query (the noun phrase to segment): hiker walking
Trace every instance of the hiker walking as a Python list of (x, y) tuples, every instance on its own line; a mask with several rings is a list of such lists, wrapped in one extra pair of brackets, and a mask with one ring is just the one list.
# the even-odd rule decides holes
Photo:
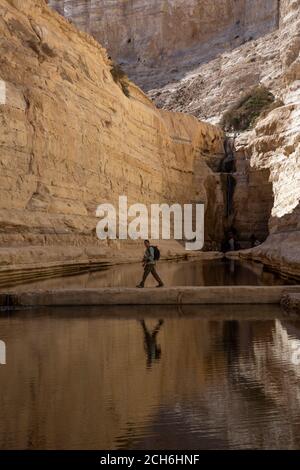
[(158, 283), (159, 284), (155, 287), (163, 287), (163, 283), (156, 270), (156, 261), (158, 261), (160, 257), (160, 253), (158, 248), (150, 245), (150, 244), (149, 240), (144, 240), (144, 244), (146, 248), (145, 253), (143, 259), (143, 263), (144, 271), (143, 278), (141, 282), (137, 287), (140, 288), (144, 288), (145, 282), (149, 274), (151, 273)]

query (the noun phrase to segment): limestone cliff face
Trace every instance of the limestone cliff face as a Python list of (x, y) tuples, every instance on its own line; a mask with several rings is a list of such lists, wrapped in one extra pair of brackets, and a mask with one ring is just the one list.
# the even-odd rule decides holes
[[(219, 210), (222, 216), (222, 193), (217, 179), (206, 163), (207, 158), (216, 158), (223, 153), (223, 135), (221, 130), (209, 124), (201, 123), (191, 116), (158, 110), (138, 88), (129, 82), (129, 99), (110, 74), (111, 65), (103, 48), (90, 37), (78, 31), (58, 14), (54, 12), (41, 0), (20, 1), (16, 0), (0, 0), (1, 67), (0, 140), (0, 241), (1, 245), (0, 264), (5, 265), (42, 261), (59, 261), (102, 258), (104, 245), (97, 240), (95, 232), (96, 223), (95, 209), (102, 202), (117, 203), (119, 195), (128, 195), (129, 203), (175, 201), (181, 202), (202, 201), (207, 202), (207, 217), (211, 224), (207, 228), (207, 238), (222, 237), (222, 217), (211, 216)], [(208, 191), (212, 191), (219, 202), (219, 209), (212, 205), (208, 198)]]
[(90, 33), (102, 44), (106, 47), (115, 60), (122, 63), (129, 76), (145, 89), (151, 89), (182, 77), (185, 72), (224, 51), (276, 28), (279, 20), (279, 0), (133, 0), (49, 0), (49, 4), (75, 23), (79, 28)]
[[(299, 0), (288, 0), (280, 2), (279, 28), (253, 41), (249, 41), (239, 47), (228, 49), (216, 58), (196, 67), (191, 67), (184, 77), (178, 80), (174, 80), (171, 84), (150, 91), (149, 96), (153, 98), (158, 106), (169, 110), (187, 112), (194, 115), (200, 119), (204, 119), (215, 123), (219, 122), (222, 115), (237, 99), (254, 86), (262, 84), (268, 88), (279, 98), (283, 99), (286, 87), (286, 73), (291, 64), (296, 63), (299, 52), (300, 4)], [(295, 75), (295, 66), (288, 72)]]
[[(249, 154), (252, 167), (259, 171), (268, 171), (273, 190), (274, 201), (269, 222), (270, 236), (264, 244), (254, 250), (250, 255), (256, 259), (261, 259), (267, 264), (279, 271), (300, 277), (300, 137), (300, 87), (298, 82), (298, 95), (294, 90), (286, 96), (286, 105), (274, 110), (265, 118), (259, 121), (255, 129), (248, 138), (248, 144), (246, 148)], [(288, 96), (292, 99), (290, 104)], [(292, 88), (296, 85), (292, 83)]]
[(281, 32), (283, 42), (280, 56), (282, 66), (281, 73), (276, 81), (280, 89), (277, 94), (283, 101), (284, 105), (272, 111), (265, 117), (259, 120), (254, 130), (249, 134), (244, 143), (240, 142), (242, 148), (246, 149), (250, 158), (251, 166), (256, 169), (269, 172), (269, 180), (272, 184), (274, 201), (269, 222), (270, 237), (262, 246), (255, 249), (250, 255), (256, 259), (260, 259), (270, 266), (280, 271), (300, 277), (300, 137), (300, 35), (300, 1), (287, 1), (284, 5), (285, 9), (284, 26)]
[(158, 105), (165, 109), (188, 112), (202, 119), (217, 123), (224, 112), (244, 94), (253, 87), (262, 84), (273, 92), (277, 100), (281, 100), (283, 104), (258, 122), (254, 130), (237, 136), (236, 140), (237, 154), (237, 166), (235, 176), (237, 183), (234, 198), (235, 216), (233, 222), (243, 240), (248, 239), (252, 232), (263, 240), (269, 231), (271, 235), (266, 242), (247, 256), (252, 256), (263, 261), (272, 267), (288, 274), (300, 276), (300, 221), (299, 212), (300, 190), (299, 132), (300, 74), (300, 0), (284, 0), (279, 3), (279, 29), (258, 39), (226, 52), (204, 65), (190, 71), (185, 78), (150, 93)]

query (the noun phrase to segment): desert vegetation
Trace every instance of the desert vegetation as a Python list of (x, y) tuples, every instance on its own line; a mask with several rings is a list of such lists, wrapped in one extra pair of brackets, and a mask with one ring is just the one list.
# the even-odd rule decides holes
[(112, 62), (111, 70), (111, 74), (115, 82), (116, 83), (120, 85), (125, 96), (129, 97), (130, 96), (128, 82), (128, 78), (126, 74), (120, 65), (114, 62)]
[(222, 118), (221, 123), (222, 128), (226, 131), (244, 131), (251, 128), (259, 117), (266, 114), (273, 109), (284, 104), (281, 102), (276, 100), (273, 94), (264, 86), (258, 86), (253, 88), (247, 93), (242, 96), (236, 103), (225, 112)]

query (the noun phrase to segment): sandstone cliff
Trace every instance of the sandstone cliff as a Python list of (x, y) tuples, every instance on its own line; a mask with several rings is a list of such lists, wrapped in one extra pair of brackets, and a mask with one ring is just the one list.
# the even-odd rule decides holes
[[(110, 72), (111, 64), (104, 49), (95, 41), (49, 10), (42, 0), (26, 2), (1, 0), (1, 30), (3, 51), (0, 70), (1, 162), (1, 265), (29, 263), (38, 259), (59, 264), (61, 260), (76, 264), (102, 260), (107, 248), (95, 239), (95, 207), (105, 200), (116, 201), (119, 194), (127, 194), (130, 201), (154, 202), (161, 201), (204, 201), (206, 205), (206, 246), (220, 245), (224, 230), (233, 223), (244, 243), (253, 232), (263, 241), (270, 232), (268, 240), (258, 248), (241, 255), (261, 260), (286, 274), (300, 276), (299, 232), (299, 56), (300, 0), (284, 0), (277, 2), (244, 2), (207, 2), (164, 2), (163, 12), (153, 17), (162, 2), (122, 2), (49, 2), (67, 17), (95, 35), (106, 33), (115, 57), (128, 53), (132, 60), (126, 59), (127, 69), (141, 81), (156, 78), (159, 84), (171, 65), (182, 64), (173, 83), (149, 93), (165, 111), (159, 111), (137, 87), (128, 81), (129, 97), (125, 96), (120, 85), (114, 81)], [(257, 84), (264, 84), (283, 104), (258, 122), (254, 130), (236, 137), (235, 192), (233, 198), (233, 213), (226, 218), (226, 176), (219, 173), (223, 151), (221, 131), (192, 117), (168, 111), (183, 111), (215, 123), (238, 97)], [(138, 63), (130, 51), (131, 42), (122, 43), (136, 14), (143, 26), (136, 34), (135, 47), (153, 61), (151, 66)], [(198, 48), (204, 46), (214, 56), (220, 45), (227, 50), (213, 60)], [(103, 26), (102, 8), (118, 17), (119, 30), (115, 26), (116, 17), (106, 16), (107, 26)], [(187, 35), (192, 19), (197, 25), (193, 40)], [(152, 44), (164, 46), (161, 62)], [(153, 69), (154, 76), (149, 70), (154, 63), (160, 68), (162, 75)], [(152, 35), (155, 40), (149, 47), (149, 31), (160, 32)], [(199, 58), (208, 62), (196, 68), (194, 64)], [(231, 40), (238, 27), (243, 34)], [(145, 10), (152, 21), (145, 24)], [(265, 36), (258, 37), (275, 28), (279, 28)]]
[[(261, 171), (268, 171), (269, 180), (272, 184), (274, 201), (269, 222), (270, 235), (265, 243), (251, 252), (242, 255), (264, 261), (264, 263), (279, 271), (300, 277), (300, 137), (300, 82), (296, 85), (292, 80), (291, 87), (292, 91), (286, 94), (286, 104), (272, 111), (265, 118), (260, 120), (254, 130), (248, 137), (245, 143), (240, 143), (242, 151), (248, 153), (251, 166)], [(295, 93), (294, 86), (298, 87), (298, 94)]]
[(263, 85), (273, 93), (280, 106), (258, 121), (256, 127), (250, 132), (239, 134), (236, 138), (236, 172), (234, 176), (237, 182), (234, 198), (234, 211), (233, 224), (244, 241), (254, 232), (263, 241), (267, 226), (271, 236), (262, 246), (242, 256), (251, 256), (286, 274), (300, 275), (300, 223), (299, 212), (300, 190), (300, 148), (299, 144), (300, 86), (300, 35), (300, 0), (286, 0), (280, 2), (278, 29), (254, 41), (249, 42), (231, 51), (227, 51), (208, 63), (192, 70), (184, 79), (150, 92), (157, 105), (165, 109), (188, 112), (202, 119), (217, 123), (226, 110), (254, 86)]
[(197, 67), (191, 67), (187, 74), (181, 80), (175, 80), (170, 84), (150, 91), (149, 95), (153, 98), (158, 106), (166, 109), (187, 112), (196, 116), (200, 119), (204, 119), (213, 122), (218, 122), (223, 113), (242, 95), (252, 87), (258, 84), (263, 84), (280, 98), (285, 87), (284, 78), (286, 69), (296, 60), (299, 53), (299, 37), (300, 5), (299, 0), (287, 0), (280, 2), (279, 28), (268, 34), (233, 49), (228, 49), (213, 60), (209, 61)]
[[(223, 135), (221, 130), (209, 124), (199, 122), (192, 116), (157, 110), (147, 97), (133, 83), (128, 83), (130, 97), (125, 96), (119, 84), (114, 81), (110, 71), (111, 65), (104, 50), (95, 40), (76, 29), (41, 0), (20, 1), (16, 0), (0, 0), (1, 65), (0, 70), (1, 97), (0, 112), (1, 125), (0, 132), (0, 241), (1, 245), (0, 262), (2, 267), (30, 263), (83, 263), (102, 260), (106, 246), (97, 240), (95, 230), (96, 225), (95, 210), (100, 202), (116, 203), (119, 195), (126, 194), (130, 202), (180, 202), (203, 201), (207, 203), (207, 239), (222, 238), (224, 201), (219, 176), (213, 173), (205, 161), (218, 159), (223, 154)], [(208, 193), (215, 195), (208, 201)]]
[(270, 235), (265, 243), (248, 254), (243, 255), (261, 260), (272, 268), (290, 275), (300, 276), (300, 134), (300, 6), (300, 2), (292, 0), (283, 3), (285, 16), (283, 18), (279, 35), (281, 39), (280, 56), (281, 72), (271, 83), (277, 96), (282, 100), (283, 104), (258, 121), (254, 130), (247, 135), (246, 139), (242, 137), (237, 140), (237, 145), (247, 154), (252, 168), (269, 172), (269, 180), (272, 184), (274, 201), (269, 221)]
[(49, 0), (50, 5), (76, 24), (81, 29), (90, 33), (102, 44), (106, 47), (114, 59), (123, 65), (129, 76), (145, 90), (182, 78), (186, 72), (202, 63), (212, 59), (225, 50), (229, 50), (249, 40), (260, 36), (276, 28), (279, 20), (279, 0), (271, 0), (136, 0), (132, 1), (124, 0)]

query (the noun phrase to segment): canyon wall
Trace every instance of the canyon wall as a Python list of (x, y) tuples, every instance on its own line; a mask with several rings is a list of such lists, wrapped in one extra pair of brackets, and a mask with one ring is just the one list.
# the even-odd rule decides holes
[(220, 53), (277, 28), (279, 19), (279, 0), (273, 0), (143, 0), (126, 1), (116, 0), (49, 0), (49, 4), (67, 18), (71, 20), (81, 29), (90, 33), (108, 49), (110, 55), (123, 66), (129, 76), (145, 90), (176, 80), (193, 67), (210, 60)]
[[(115, 17), (125, 27), (131, 24), (132, 7), (137, 5), (140, 16), (148, 8), (148, 24), (139, 33), (136, 50), (146, 51), (168, 81), (170, 76), (166, 72), (174, 57), (181, 64), (177, 81), (148, 93), (163, 110), (158, 110), (140, 89), (127, 80), (125, 89), (119, 79), (114, 80), (111, 73), (112, 65), (105, 51), (96, 41), (49, 9), (43, 0), (29, 0), (26, 5), (20, 0), (0, 0), (2, 49), (0, 74), (1, 162), (0, 237), (2, 266), (28, 263), (40, 259), (49, 262), (91, 260), (102, 259), (107, 250), (123, 255), (119, 242), (105, 246), (95, 238), (95, 208), (103, 201), (117, 202), (118, 195), (127, 194), (130, 202), (206, 202), (206, 247), (219, 247), (226, 228), (233, 222), (244, 241), (254, 232), (262, 240), (271, 232), (265, 244), (242, 256), (254, 257), (287, 274), (299, 276), (300, 270), (299, 187), (299, 98), (300, 0), (275, 2), (194, 2), (165, 2), (164, 7), (169, 29), (157, 27), (160, 16), (153, 18), (154, 6), (158, 7), (162, 2), (122, 2), (125, 17), (120, 16), (120, 1), (106, 5), (106, 12), (114, 11), (115, 16), (107, 16), (108, 25), (105, 30), (113, 33)], [(223, 176), (219, 171), (223, 153), (223, 133), (212, 124), (200, 122), (195, 118), (218, 122), (224, 111), (253, 86), (263, 84), (281, 101), (280, 106), (259, 121), (254, 129), (236, 137), (237, 156), (235, 177), (237, 183), (233, 201), (234, 213), (230, 220), (225, 218), (226, 201)], [(217, 49), (211, 43), (230, 31), (229, 23), (234, 25), (233, 31), (243, 26), (243, 43), (254, 24), (257, 36), (279, 27), (274, 31), (242, 45), (224, 36), (221, 45), (227, 51), (195, 69), (193, 60), (199, 60), (198, 42), (215, 54)], [(89, 25), (93, 24), (99, 3), (70, 1), (53, 4), (83, 29), (87, 29), (84, 12), (89, 10)], [(178, 41), (178, 50), (173, 38), (181, 38), (180, 29), (190, 25), (182, 20), (187, 14), (196, 19), (195, 4), (202, 5), (201, 16), (211, 26), (216, 23), (215, 34), (203, 25), (195, 35), (195, 43), (191, 44), (188, 36)], [(155, 44), (165, 44), (161, 62), (152, 47), (148, 48), (148, 28), (157, 28), (163, 36), (155, 36)], [(149, 67), (128, 59), (127, 63), (142, 81), (143, 73), (151, 78)], [(111, 38), (111, 45), (119, 50), (120, 38)], [(174, 11), (176, 5), (181, 21), (176, 25)], [(248, 12), (243, 22), (239, 19), (242, 13)], [(158, 71), (153, 74), (161, 84)], [(127, 42), (124, 54), (132, 44)]]
[[(129, 96), (125, 95), (120, 84), (115, 82), (111, 73), (111, 64), (104, 49), (91, 37), (80, 32), (41, 0), (20, 1), (16, 0), (0, 0), (1, 67), (0, 74), (1, 101), (0, 106), (0, 245), (0, 266), (6, 268), (12, 265), (48, 262), (59, 263), (102, 260), (106, 249), (110, 254), (120, 247), (118, 242), (109, 246), (96, 238), (96, 208), (102, 201), (117, 204), (119, 195), (128, 195), (128, 202), (206, 202), (207, 238), (210, 242), (223, 237), (223, 196), (219, 179), (205, 162), (221, 159), (223, 154), (223, 133), (219, 128), (199, 121), (191, 116), (157, 110), (143, 92), (130, 82), (126, 84)], [(214, 196), (212, 201), (208, 196), (211, 192)]]
[[(248, 139), (246, 150), (249, 154), (252, 167), (257, 170), (269, 172), (269, 179), (273, 189), (274, 201), (269, 222), (270, 235), (265, 243), (255, 249), (250, 253), (246, 253), (242, 256), (262, 260), (272, 268), (290, 275), (295, 275), (300, 279), (300, 92), (300, 81), (297, 80), (297, 95), (294, 91), (286, 95), (286, 104), (272, 111), (265, 118), (260, 120)], [(293, 81), (292, 88), (296, 85)], [(288, 96), (292, 99), (290, 103)]]
[[(224, 112), (251, 88), (260, 84), (265, 86), (273, 92), (277, 98), (283, 99), (286, 92), (286, 74), (287, 70), (293, 62), (297, 63), (298, 49), (299, 44), (300, 4), (299, 0), (280, 1), (280, 20), (278, 29), (252, 41), (247, 42), (233, 49), (228, 49), (216, 58), (196, 67), (191, 67), (185, 76), (165, 86), (160, 86), (152, 90), (147, 94), (154, 100), (158, 107), (174, 111), (186, 112), (199, 118), (215, 123), (219, 122)], [(296, 80), (295, 67), (290, 69), (294, 71), (294, 80)]]
[(281, 73), (273, 82), (275, 92), (282, 101), (282, 105), (271, 111), (259, 120), (254, 128), (247, 137), (238, 139), (237, 144), (248, 153), (252, 168), (270, 172), (269, 180), (272, 184), (274, 201), (269, 222), (270, 235), (265, 243), (245, 256), (261, 260), (271, 267), (288, 275), (295, 275), (300, 279), (300, 0), (292, 0), (284, 3), (285, 9), (284, 25), (280, 32), (281, 46), (280, 53)]
[(206, 64), (190, 70), (184, 78), (149, 93), (159, 107), (175, 111), (186, 112), (214, 123), (220, 122), (222, 115), (244, 95), (254, 87), (262, 85), (273, 93), (277, 102), (277, 107), (259, 120), (253, 128), (246, 132), (236, 133), (236, 171), (234, 175), (236, 182), (233, 224), (244, 243), (253, 232), (263, 242), (269, 231), (270, 234), (266, 242), (251, 252), (242, 254), (263, 261), (271, 267), (289, 275), (300, 276), (300, 219), (299, 212), (300, 190), (300, 149), (299, 145), (300, 85), (300, 0), (295, 0), (280, 1), (279, 29), (262, 37), (225, 52)]

